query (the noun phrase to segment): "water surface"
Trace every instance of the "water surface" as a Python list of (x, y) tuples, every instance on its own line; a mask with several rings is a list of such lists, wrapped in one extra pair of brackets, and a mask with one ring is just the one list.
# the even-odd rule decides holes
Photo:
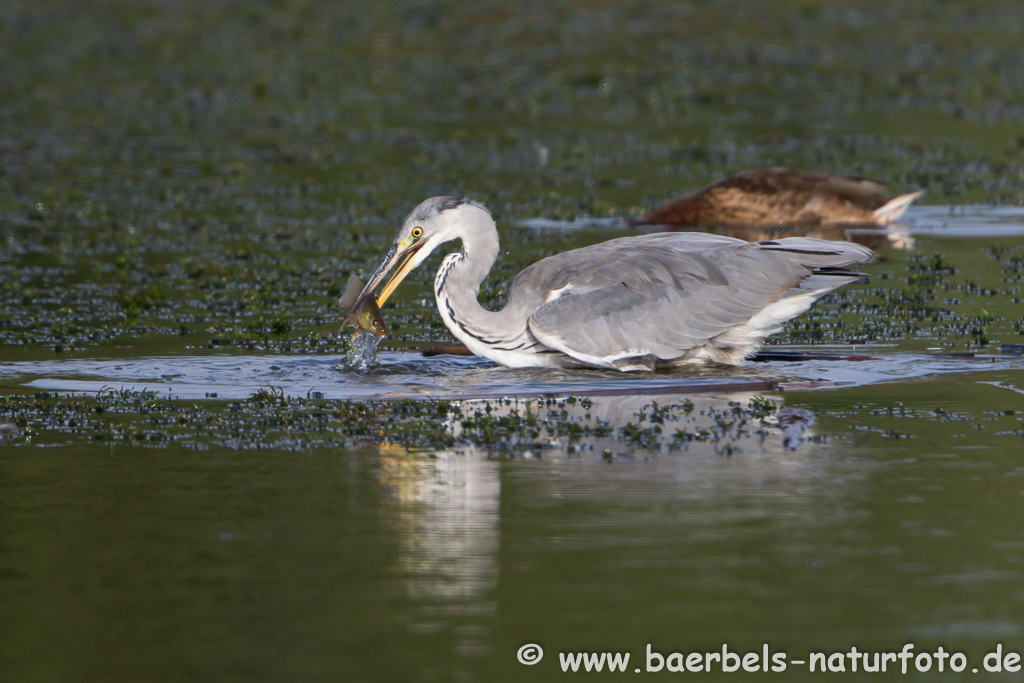
[[(1023, 16), (1017, 0), (964, 3), (677, 2), (433, 3), (237, 3), (8, 1), (0, 4), (0, 679), (6, 681), (351, 681), (440, 682), (561, 680), (560, 651), (630, 652), (629, 678), (688, 676), (640, 673), (647, 644), (662, 653), (717, 650), (787, 652), (793, 660), (813, 651), (963, 651), (971, 663), (962, 674), (836, 674), (848, 680), (1020, 680), (1020, 674), (971, 672), (994, 647), (1024, 651), (1024, 451), (1021, 284), (1024, 272)], [(372, 273), (408, 211), (429, 195), (469, 196), (492, 209), (501, 232), (502, 254), (480, 292), (484, 305), (499, 307), (516, 272), (551, 253), (629, 234), (621, 219), (732, 173), (772, 165), (880, 178), (896, 193), (927, 191), (896, 229), (838, 235), (868, 241), (878, 254), (869, 284), (843, 288), (785, 328), (769, 346), (844, 357), (643, 375), (504, 369), (478, 359), (420, 356), (424, 348), (451, 343), (430, 298), (436, 255), (388, 300), (381, 367), (364, 374), (336, 369), (347, 350), (336, 302), (351, 273)], [(517, 662), (516, 652), (531, 642), (546, 652), (531, 668)], [(821, 680), (795, 664), (779, 680)]]

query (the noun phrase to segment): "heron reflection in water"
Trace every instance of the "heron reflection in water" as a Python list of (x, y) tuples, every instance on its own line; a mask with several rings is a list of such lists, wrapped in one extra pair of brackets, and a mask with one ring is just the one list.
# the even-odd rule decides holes
[(596, 367), (635, 371), (705, 362), (738, 364), (755, 352), (764, 338), (781, 329), (783, 322), (804, 312), (819, 298), (842, 285), (867, 280), (865, 275), (850, 269), (873, 258), (871, 250), (856, 244), (797, 237), (751, 243), (725, 236), (702, 233), (658, 233), (621, 238), (548, 257), (521, 271), (509, 288), (506, 306), (499, 311), (487, 311), (478, 302), (479, 288), (500, 251), (497, 230), (490, 213), (476, 202), (448, 197), (434, 197), (419, 204), (406, 219), (391, 249), (353, 304), (359, 306), (397, 265), (398, 269), (376, 299), (382, 306), (400, 282), (438, 247), (449, 240), (461, 239), (461, 249), (444, 257), (433, 284), (439, 312), (449, 330), (475, 354), (507, 366)]

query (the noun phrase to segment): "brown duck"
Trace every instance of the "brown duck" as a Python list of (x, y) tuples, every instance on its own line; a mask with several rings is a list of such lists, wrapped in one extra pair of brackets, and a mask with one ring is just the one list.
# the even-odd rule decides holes
[(830, 176), (785, 169), (766, 169), (751, 171), (726, 178), (655, 209), (630, 223), (634, 225), (700, 226), (804, 226), (838, 224), (883, 225), (896, 221), (922, 192), (915, 192), (890, 198), (883, 193), (885, 185), (869, 179), (843, 176)]

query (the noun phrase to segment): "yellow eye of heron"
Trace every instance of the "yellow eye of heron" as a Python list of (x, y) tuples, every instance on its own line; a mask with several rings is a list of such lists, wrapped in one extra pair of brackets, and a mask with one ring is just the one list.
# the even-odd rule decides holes
[(423, 234), (423, 229), (417, 226), (412, 229), (411, 234), (412, 238), (419, 239)]

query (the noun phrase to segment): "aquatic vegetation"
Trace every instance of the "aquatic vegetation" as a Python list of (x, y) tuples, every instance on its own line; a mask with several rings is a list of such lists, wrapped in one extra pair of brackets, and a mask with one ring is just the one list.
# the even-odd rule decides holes
[(198, 403), (166, 398), (157, 392), (107, 389), (92, 395), (63, 396), (42, 391), (29, 396), (0, 396), (0, 414), (5, 415), (5, 439), (27, 443), (72, 443), (80, 439), (108, 443), (139, 443), (151, 446), (170, 445), (200, 449), (209, 447), (294, 449), (381, 444), (395, 444), (418, 449), (450, 448), (463, 445), (481, 448), (493, 455), (539, 452), (577, 453), (585, 450), (658, 453), (684, 450), (696, 443), (733, 444), (733, 452), (742, 452), (742, 443), (753, 437), (760, 444), (772, 428), (767, 405), (775, 403), (764, 397), (755, 397), (747, 403), (732, 402), (723, 409), (712, 405), (698, 411), (690, 400), (662, 405), (652, 400), (632, 420), (610, 421), (593, 414), (594, 402), (574, 396), (557, 399), (509, 399), (459, 402), (432, 400), (376, 401), (338, 401), (288, 396), (273, 386), (260, 389), (243, 401)]
[[(778, 402), (762, 395), (725, 404), (687, 401), (662, 404), (652, 399), (631, 419), (609, 421), (592, 412), (601, 405), (582, 397), (454, 402), (434, 400), (373, 401), (337, 401), (285, 395), (279, 388), (266, 387), (242, 401), (192, 402), (166, 398), (157, 392), (107, 389), (92, 395), (63, 396), (43, 391), (25, 396), (0, 396), (0, 423), (6, 444), (130, 443), (155, 448), (307, 449), (393, 444), (425, 452), (466, 446), (482, 449), (492, 457), (589, 454), (616, 460), (678, 454), (705, 447), (720, 455), (750, 454), (770, 446), (791, 448), (795, 442), (788, 430), (796, 414), (807, 424), (807, 411), (788, 407), (777, 416)], [(939, 421), (977, 435), (978, 414), (939, 407), (928, 409), (866, 404), (843, 417), (854, 425), (881, 420)], [(1013, 436), (1021, 433), (1020, 411), (1006, 408), (983, 418), (1001, 435)], [(881, 423), (871, 429), (887, 439), (911, 437), (920, 428)], [(800, 430), (799, 439), (820, 442), (822, 437)]]

